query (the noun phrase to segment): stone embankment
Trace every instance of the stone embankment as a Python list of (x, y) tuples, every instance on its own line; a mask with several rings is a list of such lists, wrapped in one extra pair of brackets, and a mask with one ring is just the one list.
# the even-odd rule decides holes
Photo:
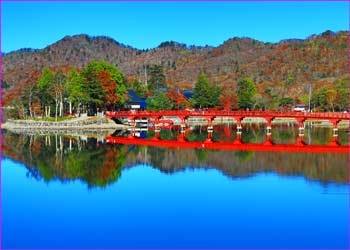
[(49, 121), (33, 120), (7, 120), (6, 123), (2, 124), (2, 129), (15, 130), (28, 130), (26, 131), (35, 130), (44, 130), (42, 131), (49, 130), (92, 130), (115, 129), (113, 130), (126, 128), (129, 126), (117, 124), (113, 121), (104, 117), (86, 117), (84, 118), (77, 118), (69, 120), (54, 122)]

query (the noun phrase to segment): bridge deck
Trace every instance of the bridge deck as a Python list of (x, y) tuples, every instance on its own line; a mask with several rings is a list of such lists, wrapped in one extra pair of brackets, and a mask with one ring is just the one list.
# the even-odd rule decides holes
[(161, 111), (116, 111), (118, 112), (110, 111), (106, 111), (106, 116), (110, 118), (117, 118), (126, 117), (133, 118), (137, 117), (150, 118), (158, 118), (164, 116), (191, 117), (224, 117), (260, 117), (268, 119), (275, 118), (295, 118), (312, 119), (345, 120), (350, 120), (350, 113), (332, 112), (289, 112), (267, 111), (202, 111), (176, 110), (163, 110)]

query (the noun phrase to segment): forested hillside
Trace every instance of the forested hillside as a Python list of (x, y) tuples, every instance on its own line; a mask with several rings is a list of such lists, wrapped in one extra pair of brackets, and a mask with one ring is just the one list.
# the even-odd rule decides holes
[(164, 82), (166, 87), (186, 89), (193, 89), (200, 73), (205, 73), (210, 83), (222, 88), (223, 92), (223, 99), (234, 99), (238, 82), (243, 79), (250, 78), (255, 84), (257, 91), (254, 97), (255, 103), (261, 103), (257, 107), (276, 109), (281, 102), (275, 98), (286, 98), (291, 102), (305, 102), (311, 88), (314, 96), (314, 103), (326, 109), (334, 108), (337, 92), (342, 91), (341, 102), (346, 102), (348, 78), (348, 33), (344, 31), (336, 33), (327, 31), (319, 35), (313, 35), (303, 40), (285, 40), (278, 43), (265, 43), (248, 38), (231, 38), (218, 47), (201, 47), (191, 46), (171, 41), (161, 43), (157, 48), (146, 50), (140, 50), (119, 43), (109, 37), (91, 37), (86, 35), (68, 36), (57, 42), (43, 49), (23, 49), (3, 55), (3, 80), (2, 84), (4, 105), (10, 105), (28, 84), (39, 79), (44, 68), (48, 67), (54, 72), (61, 72), (66, 75), (73, 68), (81, 70), (94, 60), (106, 62), (117, 67), (123, 75), (126, 86), (133, 87), (134, 83), (146, 84), (152, 81), (152, 70), (160, 70), (165, 77)]

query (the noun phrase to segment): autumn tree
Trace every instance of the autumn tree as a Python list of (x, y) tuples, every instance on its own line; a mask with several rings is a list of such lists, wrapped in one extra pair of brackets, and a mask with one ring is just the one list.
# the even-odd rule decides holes
[(96, 113), (97, 108), (104, 106), (104, 107), (112, 105), (123, 105), (127, 98), (127, 89), (124, 78), (120, 71), (113, 65), (107, 63), (103, 61), (92, 61), (80, 72), (84, 82), (84, 90), (88, 98), (88, 104), (90, 113)]
[(119, 102), (119, 96), (117, 95), (116, 88), (116, 82), (111, 79), (111, 75), (108, 71), (104, 70), (100, 70), (102, 71), (98, 72), (97, 77), (98, 81), (101, 83), (103, 91), (104, 91), (104, 95), (103, 102), (104, 100), (104, 105), (107, 109), (111, 107), (115, 104)]
[(219, 103), (219, 107), (224, 110), (232, 110), (238, 109), (238, 97), (236, 93), (232, 90), (228, 89), (228, 90), (223, 91), (221, 95), (220, 96)]
[(32, 109), (33, 105), (33, 103), (38, 101), (39, 99), (39, 91), (37, 87), (37, 82), (40, 76), (40, 72), (38, 71), (33, 71), (28, 78), (24, 83), (24, 88), (22, 89), (21, 98), (20, 98), (23, 104), (23, 115), (26, 115), (27, 112), (31, 118), (32, 116), (33, 118), (34, 114)]
[(340, 111), (343, 111), (348, 110), (349, 106), (349, 80), (347, 77), (343, 78), (343, 79), (335, 81), (335, 89), (337, 93), (336, 95), (335, 104), (334, 102), (335, 108), (336, 108)]
[(175, 109), (179, 109), (188, 108), (189, 106), (189, 102), (185, 96), (178, 90), (172, 89), (171, 89), (166, 93), (166, 97), (172, 102)]

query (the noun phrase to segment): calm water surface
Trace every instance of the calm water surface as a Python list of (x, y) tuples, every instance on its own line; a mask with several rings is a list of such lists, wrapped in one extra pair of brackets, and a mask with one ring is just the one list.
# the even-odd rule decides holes
[[(288, 153), (241, 151), (221, 151), (105, 144), (95, 139), (64, 136), (48, 136), (20, 135), (3, 131), (2, 186), (2, 248), (97, 248), (121, 248), (126, 247), (141, 248), (205, 248), (349, 248), (349, 212), (348, 153)], [(297, 131), (280, 129), (272, 132), (274, 141), (293, 143)], [(259, 128), (247, 128), (242, 136), (242, 140), (259, 143), (264, 136)], [(234, 141), (234, 136), (230, 128), (214, 130), (213, 139), (217, 141)], [(327, 143), (329, 131), (312, 131), (306, 140), (320, 144)], [(195, 141), (205, 139), (205, 130), (198, 128), (187, 135), (187, 140)], [(176, 131), (162, 131), (161, 136), (166, 139), (176, 138)], [(347, 143), (347, 138), (342, 135), (342, 143)], [(145, 139), (152, 136), (151, 132), (144, 135)]]

